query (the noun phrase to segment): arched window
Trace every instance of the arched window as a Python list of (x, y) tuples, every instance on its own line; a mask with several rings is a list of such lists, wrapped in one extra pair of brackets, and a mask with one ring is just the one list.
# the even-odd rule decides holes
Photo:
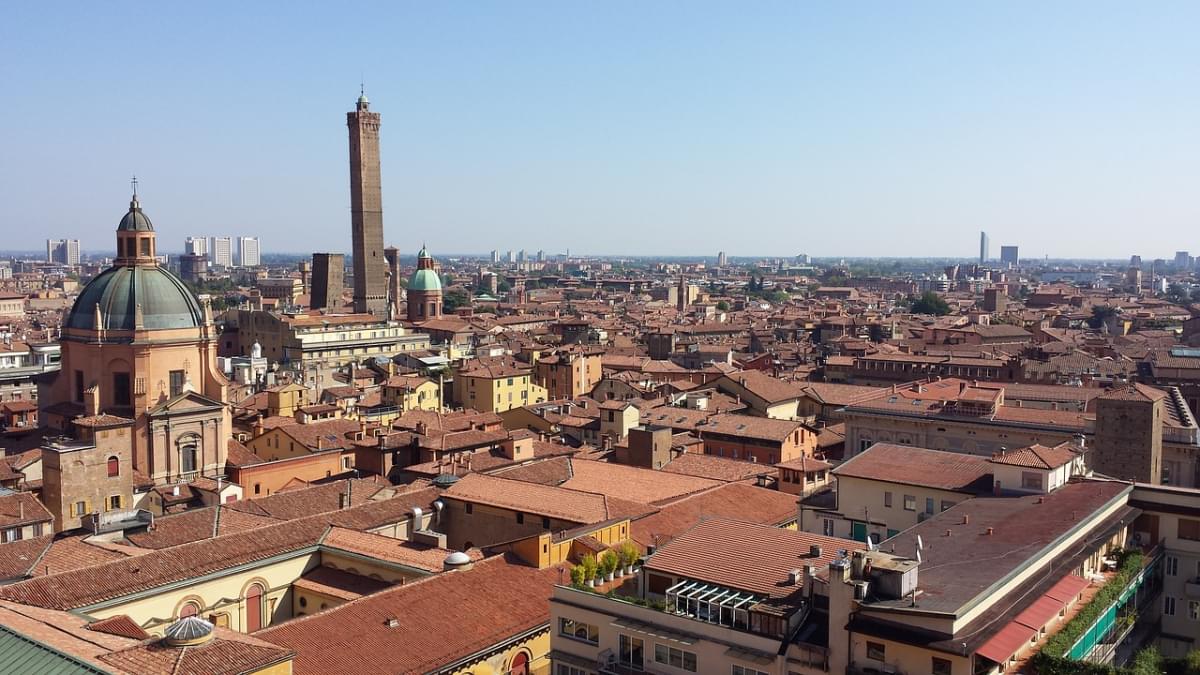
[(110, 456), (107, 460), (107, 477), (116, 477), (120, 475), (119, 458), (116, 456)]
[(250, 586), (246, 591), (245, 599), (246, 609), (246, 632), (249, 633), (260, 630), (263, 626), (263, 601), (262, 597), (263, 587), (256, 583)]
[(196, 471), (197, 461), (197, 449), (195, 443), (188, 443), (180, 447), (180, 469), (182, 473), (191, 473)]
[(193, 602), (189, 601), (182, 606), (179, 611), (179, 618), (183, 618), (198, 615), (200, 608)]
[(510, 666), (509, 671), (510, 675), (528, 675), (529, 656), (526, 652), (521, 651), (514, 657)]

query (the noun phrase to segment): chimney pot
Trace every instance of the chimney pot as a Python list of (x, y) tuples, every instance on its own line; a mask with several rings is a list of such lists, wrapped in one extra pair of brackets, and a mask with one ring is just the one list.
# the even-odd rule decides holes
[(952, 531), (949, 529), (948, 528), (945, 532), (945, 536), (949, 537), (952, 536)]
[(994, 528), (992, 527), (988, 527), (986, 532), (988, 536), (992, 536), (994, 533)]

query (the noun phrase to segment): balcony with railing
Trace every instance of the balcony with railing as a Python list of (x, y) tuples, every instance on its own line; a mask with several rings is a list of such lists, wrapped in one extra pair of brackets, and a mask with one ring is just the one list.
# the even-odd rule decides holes
[[(691, 641), (710, 641), (737, 650), (746, 658), (774, 662), (779, 651), (781, 638), (789, 639), (786, 655), (790, 662), (819, 671), (828, 672), (828, 650), (826, 646), (806, 643), (800, 637), (803, 633), (787, 629), (788, 621), (781, 619), (784, 635), (770, 634), (748, 608), (763, 599), (748, 593), (698, 582), (679, 582), (669, 590), (666, 602), (645, 600), (616, 593), (604, 595), (575, 587), (561, 586), (555, 588), (554, 600), (616, 617), (611, 623), (633, 634), (672, 635)], [(644, 654), (639, 666), (608, 649), (597, 655), (595, 667), (598, 672), (614, 675), (632, 675), (636, 673), (661, 673), (665, 675), (675, 671), (655, 663), (653, 653)], [(808, 616), (807, 604), (801, 617), (793, 617), (792, 626), (803, 625)]]

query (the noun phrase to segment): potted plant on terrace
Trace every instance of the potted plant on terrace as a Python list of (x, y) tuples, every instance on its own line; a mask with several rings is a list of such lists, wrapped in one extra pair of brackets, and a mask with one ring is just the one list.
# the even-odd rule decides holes
[(576, 565), (571, 568), (570, 575), (573, 587), (582, 588), (585, 584), (585, 571), (583, 565)]
[(625, 576), (634, 574), (634, 566), (640, 557), (639, 552), (635, 544), (631, 541), (625, 541), (618, 547), (618, 555), (620, 560), (620, 564), (624, 571)]
[(613, 581), (615, 572), (618, 566), (619, 562), (617, 553), (610, 549), (602, 554), (600, 560), (601, 569), (605, 576), (605, 580), (610, 582)]
[(581, 565), (584, 571), (584, 577), (588, 586), (593, 588), (596, 584), (596, 580), (599, 566), (595, 557), (589, 553), (582, 558)]

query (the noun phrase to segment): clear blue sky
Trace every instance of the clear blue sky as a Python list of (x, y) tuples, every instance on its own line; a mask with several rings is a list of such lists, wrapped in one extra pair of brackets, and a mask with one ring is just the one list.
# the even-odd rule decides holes
[(345, 117), (364, 77), (372, 107), (382, 113), (385, 240), (412, 254), (424, 239), (435, 253), (519, 249), (624, 254), (841, 255), (976, 255), (979, 229), (990, 231), (994, 256), (1001, 244), (1020, 244), (1024, 255), (1169, 257), (1178, 247), (1200, 255), (1200, 2), (960, 2), (494, 2), (282, 3), (7, 3), (0, 14), (0, 219), (5, 247), (40, 248), (49, 235), (79, 237), (85, 249), (112, 248), (112, 231), (126, 207), (129, 174), (139, 174), (143, 203), (167, 249), (179, 249), (186, 234), (259, 234), (267, 251), (347, 250), (350, 245)]

